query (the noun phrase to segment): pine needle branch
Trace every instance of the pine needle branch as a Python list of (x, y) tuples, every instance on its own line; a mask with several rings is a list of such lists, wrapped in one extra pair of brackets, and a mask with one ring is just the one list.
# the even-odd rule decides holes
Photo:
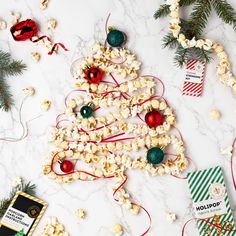
[(170, 6), (166, 4), (162, 4), (164, 5), (160, 5), (159, 9), (154, 13), (154, 18), (156, 19), (164, 17), (170, 14), (170, 8), (169, 8)]
[(3, 76), (2, 77), (0, 72), (0, 109), (5, 110), (3, 111), (8, 111), (13, 104), (14, 103), (13, 100), (12, 95), (10, 91), (9, 87), (6, 82)]
[(10, 193), (8, 198), (3, 198), (5, 199), (0, 200), (0, 218), (2, 218), (10, 204), (13, 198), (18, 191), (21, 191), (26, 193), (30, 195), (35, 195), (36, 190), (36, 186), (35, 184), (31, 184), (31, 182), (25, 183), (22, 179), (22, 183), (13, 188)]
[(0, 51), (0, 109), (5, 110), (3, 111), (8, 111), (13, 104), (13, 100), (12, 95), (10, 92), (10, 89), (5, 80), (5, 77), (12, 76), (21, 75), (26, 68), (26, 65), (24, 64), (20, 61), (16, 60), (12, 60), (11, 57), (10, 53), (5, 53), (7, 52)]
[(195, 4), (194, 5), (192, 13), (190, 15), (190, 20), (192, 23), (193, 27), (192, 31), (199, 34), (202, 33), (207, 24), (208, 20), (209, 15), (210, 17), (211, 9), (211, 4), (209, 0), (197, 0)]
[(213, 6), (218, 16), (226, 23), (232, 25), (235, 31), (236, 31), (236, 12), (232, 6), (225, 0), (213, 0), (212, 3)]
[(176, 38), (174, 37), (172, 33), (168, 33), (165, 37), (164, 35), (163, 42), (163, 47), (167, 47), (171, 49), (173, 49), (177, 47), (179, 43), (178, 42)]

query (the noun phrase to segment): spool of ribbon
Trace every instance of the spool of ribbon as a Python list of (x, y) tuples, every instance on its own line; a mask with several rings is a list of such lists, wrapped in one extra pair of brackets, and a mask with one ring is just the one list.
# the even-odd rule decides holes
[[(21, 41), (30, 40), (35, 43), (45, 38), (50, 42), (51, 42), (50, 38), (49, 37), (45, 35), (38, 38), (34, 40), (33, 39), (34, 36), (37, 36), (38, 30), (38, 28), (35, 22), (36, 21), (34, 21), (30, 19), (26, 19), (28, 20), (18, 22), (10, 28), (10, 31), (15, 41)], [(56, 49), (58, 45), (59, 46), (62, 47), (65, 51), (69, 51), (68, 50), (62, 43), (54, 43), (50, 51), (47, 53), (51, 56)]]

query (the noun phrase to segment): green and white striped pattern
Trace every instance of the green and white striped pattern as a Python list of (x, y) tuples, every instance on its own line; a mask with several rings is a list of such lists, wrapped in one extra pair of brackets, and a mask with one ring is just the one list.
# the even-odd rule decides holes
[[(189, 173), (187, 174), (188, 183), (191, 194), (192, 199), (194, 203), (210, 199), (210, 197), (208, 191), (209, 188), (212, 183), (219, 183), (223, 185), (225, 187), (224, 177), (222, 172), (221, 167), (217, 166), (217, 167), (195, 172)], [(236, 229), (234, 223), (233, 215), (230, 207), (229, 200), (227, 193), (226, 193), (224, 198), (228, 214), (219, 217), (220, 222), (219, 220), (220, 225), (222, 225), (224, 221), (228, 221), (232, 223), (234, 231)], [(205, 227), (206, 227), (210, 226), (206, 222), (199, 220), (197, 222), (200, 234), (200, 236), (204, 236), (208, 235), (204, 231)], [(232, 232), (222, 231), (224, 234), (224, 236), (236, 236), (236, 232)], [(216, 232), (217, 228), (215, 227), (209, 227), (213, 229), (211, 234), (208, 234), (211, 236), (216, 236), (217, 234)], [(208, 219), (209, 221), (213, 223), (213, 217), (212, 219)]]

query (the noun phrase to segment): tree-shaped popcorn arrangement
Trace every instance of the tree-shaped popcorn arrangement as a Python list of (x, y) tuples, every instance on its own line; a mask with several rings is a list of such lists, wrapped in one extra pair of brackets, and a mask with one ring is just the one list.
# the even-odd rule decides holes
[(112, 29), (107, 35), (106, 45), (108, 42), (110, 46), (96, 44), (93, 48), (91, 56), (81, 60), (78, 67), (74, 69), (77, 89), (71, 92), (66, 98), (66, 105), (65, 112), (57, 117), (56, 126), (53, 130), (51, 140), (56, 149), (47, 160), (43, 170), (45, 175), (59, 183), (69, 183), (75, 180), (92, 180), (100, 178), (114, 178), (115, 184), (113, 191), (115, 200), (136, 215), (142, 207), (132, 202), (130, 196), (123, 187), (127, 179), (126, 170), (131, 169), (141, 169), (153, 176), (167, 174), (177, 175), (187, 167), (188, 162), (184, 153), (183, 140), (168, 132), (176, 122), (173, 112), (162, 95), (155, 95), (156, 81), (159, 85), (156, 89), (164, 91), (163, 84), (155, 76), (140, 76), (139, 72), (141, 64), (131, 52), (123, 47), (127, 36), (119, 30)]

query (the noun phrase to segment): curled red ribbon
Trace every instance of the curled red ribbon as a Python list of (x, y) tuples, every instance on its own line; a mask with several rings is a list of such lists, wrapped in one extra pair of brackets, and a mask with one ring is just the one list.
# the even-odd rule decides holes
[[(47, 36), (42, 36), (35, 40), (31, 39), (38, 33), (38, 28), (35, 22), (36, 21), (34, 21), (30, 19), (26, 19), (28, 20), (18, 22), (10, 28), (10, 31), (15, 41), (21, 41), (30, 40), (33, 42), (37, 42), (45, 38), (49, 41), (51, 42), (50, 38)], [(65, 51), (69, 51), (68, 50), (62, 43), (55, 43), (52, 47), (52, 49), (47, 53), (51, 56), (56, 49), (58, 45), (59, 46), (62, 47)]]

